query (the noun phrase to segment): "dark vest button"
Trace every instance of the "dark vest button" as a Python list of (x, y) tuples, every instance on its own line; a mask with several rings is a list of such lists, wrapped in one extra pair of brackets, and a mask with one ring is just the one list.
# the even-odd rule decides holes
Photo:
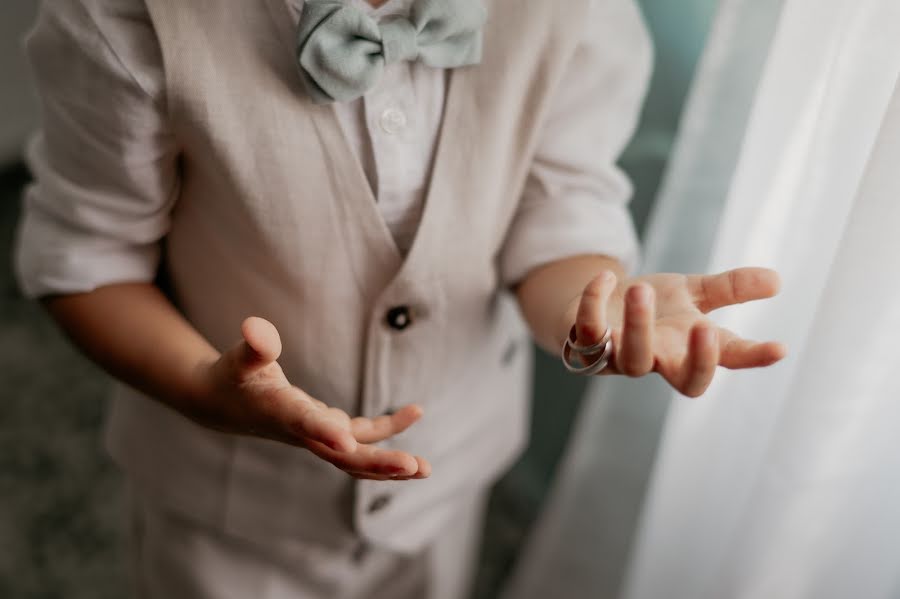
[(407, 328), (412, 322), (410, 311), (407, 306), (399, 306), (390, 309), (387, 313), (386, 318), (386, 322), (388, 326), (398, 331), (401, 331)]
[(391, 499), (390, 495), (381, 495), (374, 498), (370, 503), (367, 510), (370, 514), (378, 512), (382, 510), (390, 503)]

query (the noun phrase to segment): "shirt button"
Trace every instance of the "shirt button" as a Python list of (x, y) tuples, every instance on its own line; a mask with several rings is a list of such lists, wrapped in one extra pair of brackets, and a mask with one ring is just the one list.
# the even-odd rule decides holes
[(374, 498), (370, 503), (367, 510), (369, 514), (375, 513), (384, 509), (390, 502), (392, 498), (388, 495), (381, 495)]
[(380, 126), (387, 134), (395, 134), (407, 126), (407, 118), (404, 112), (395, 108), (389, 108), (384, 111), (380, 118)]
[(401, 331), (407, 328), (412, 322), (410, 311), (407, 306), (399, 306), (390, 309), (387, 313), (386, 318), (386, 322), (388, 326), (398, 331)]

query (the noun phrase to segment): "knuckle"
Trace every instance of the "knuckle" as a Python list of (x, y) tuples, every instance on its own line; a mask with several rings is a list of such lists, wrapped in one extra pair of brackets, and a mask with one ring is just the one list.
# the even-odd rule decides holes
[(584, 289), (582, 293), (582, 299), (595, 300), (600, 300), (603, 296), (604, 284), (603, 280), (593, 280)]
[(741, 282), (738, 271), (732, 270), (727, 273), (728, 284), (730, 293), (730, 299), (734, 302), (739, 298), (741, 289)]
[(643, 327), (649, 324), (652, 314), (650, 306), (647, 304), (631, 302), (626, 302), (625, 311), (627, 319), (632, 323)]

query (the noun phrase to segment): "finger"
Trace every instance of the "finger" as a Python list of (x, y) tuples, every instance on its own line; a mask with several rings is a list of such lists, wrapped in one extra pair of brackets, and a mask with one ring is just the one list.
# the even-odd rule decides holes
[(284, 434), (289, 437), (289, 442), (305, 446), (306, 441), (318, 442), (336, 451), (345, 452), (352, 452), (357, 450), (357, 441), (348, 429), (349, 417), (343, 412), (334, 408), (323, 409), (317, 406), (315, 401), (295, 386), (275, 393), (267, 408), (271, 417), (279, 423)]
[(310, 396), (306, 395), (307, 399), (316, 407), (325, 410), (329, 409), (329, 406), (323, 402), (317, 399)]
[(680, 387), (680, 392), (689, 397), (698, 397), (705, 392), (712, 380), (719, 358), (717, 331), (710, 325), (703, 323), (694, 326), (690, 333), (688, 352), (682, 370), (684, 379)]
[(780, 288), (780, 277), (774, 270), (763, 268), (750, 268), (741, 268), (714, 275), (693, 275), (688, 277), (688, 285), (697, 305), (698, 309), (705, 313), (727, 306), (776, 296)]
[(384, 481), (406, 481), (421, 478), (417, 475), (409, 476), (395, 476), (375, 475), (359, 472), (348, 472), (346, 473), (357, 479)]
[(417, 462), (418, 469), (416, 473), (412, 478), (421, 479), (427, 478), (431, 475), (432, 469), (430, 463), (424, 458), (420, 456), (414, 456)]
[(400, 451), (383, 449), (370, 445), (359, 444), (355, 452), (342, 452), (333, 450), (320, 443), (310, 442), (309, 449), (314, 453), (344, 471), (393, 477), (398, 476), (414, 476), (418, 471), (418, 461), (408, 453)]
[(740, 369), (764, 367), (774, 364), (783, 359), (787, 353), (787, 349), (784, 344), (776, 342), (759, 342), (743, 339), (731, 332), (723, 329), (720, 333), (721, 354), (720, 359), (720, 366), (731, 369)]
[(624, 318), (623, 327), (615, 357), (616, 369), (623, 374), (634, 377), (643, 376), (651, 371), (654, 364), (653, 341), (653, 322), (655, 311), (655, 295), (652, 287), (644, 284), (638, 284), (628, 289), (625, 295)]
[(256, 317), (249, 317), (242, 322), (241, 329), (243, 340), (226, 352), (225, 359), (235, 377), (240, 380), (245, 379), (262, 368), (277, 360), (281, 353), (282, 349), (280, 337), (274, 325), (264, 319)]
[(387, 476), (383, 475), (375, 475), (362, 472), (356, 472), (346, 471), (348, 475), (352, 476), (354, 478), (364, 480), (389, 481), (390, 480), (408, 480), (410, 477), (404, 477), (400, 478)]
[(384, 440), (402, 432), (421, 418), (423, 411), (419, 405), (408, 405), (390, 415), (385, 415), (374, 418), (356, 417), (351, 422), (351, 432), (360, 443), (374, 443)]
[(615, 289), (617, 280), (615, 274), (610, 271), (605, 271), (589, 282), (582, 293), (577, 312), (575, 325), (577, 342), (581, 345), (592, 345), (599, 342), (606, 331), (608, 322), (607, 313), (607, 304), (610, 296)]
[(419, 470), (414, 475), (405, 475), (405, 474), (389, 476), (388, 475), (374, 474), (367, 472), (347, 471), (347, 473), (356, 478), (371, 480), (385, 480), (400, 481), (424, 479), (429, 477), (431, 473), (431, 467), (427, 460), (419, 456), (414, 456), (419, 466)]

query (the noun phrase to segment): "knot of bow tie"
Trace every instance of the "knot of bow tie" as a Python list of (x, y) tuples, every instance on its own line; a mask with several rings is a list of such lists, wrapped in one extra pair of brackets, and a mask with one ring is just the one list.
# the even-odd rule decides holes
[(486, 13), (481, 0), (415, 0), (407, 17), (391, 16), (377, 21), (360, 9), (346, 4), (340, 0), (307, 0), (299, 17), (297, 54), (303, 83), (314, 102), (322, 104), (337, 101), (350, 101), (365, 95), (378, 81), (385, 65), (400, 61), (420, 61), (430, 68), (455, 68), (475, 64), (481, 61), (482, 33)]

